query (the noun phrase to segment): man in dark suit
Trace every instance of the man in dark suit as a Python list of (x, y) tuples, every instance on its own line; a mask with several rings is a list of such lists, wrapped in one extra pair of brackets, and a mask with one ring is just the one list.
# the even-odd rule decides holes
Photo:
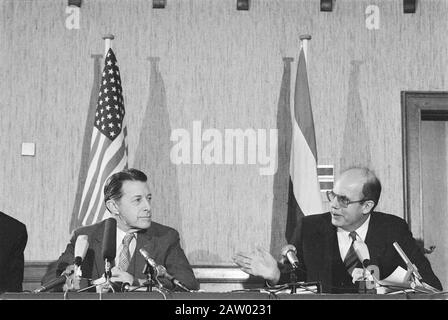
[(22, 291), (22, 286), (24, 270), (24, 252), (27, 242), (28, 237), (26, 227), (24, 224), (13, 218), (1, 212), (0, 213), (0, 292), (18, 292)]
[[(155, 262), (166, 267), (167, 272), (191, 290), (197, 290), (199, 286), (191, 267), (181, 247), (178, 232), (174, 229), (151, 221), (151, 195), (145, 173), (135, 169), (126, 169), (112, 175), (105, 184), (104, 191), (104, 196), (107, 209), (117, 221), (117, 244), (116, 257), (112, 271), (111, 281), (126, 283), (137, 286), (147, 278), (142, 272), (146, 263), (144, 258), (139, 251), (143, 247)], [(82, 227), (74, 231), (69, 244), (52, 269), (48, 271), (41, 283), (46, 283), (62, 273), (66, 267), (73, 263), (76, 239), (81, 235), (87, 235), (89, 246), (81, 267), (82, 277), (97, 280), (103, 276), (105, 264), (102, 255), (102, 244), (105, 227), (105, 220), (94, 225)], [(165, 278), (160, 277), (159, 280), (166, 289), (180, 290), (172, 282)]]
[[(299, 280), (305, 280), (310, 282), (317, 281), (321, 283), (323, 292), (332, 293), (342, 293), (357, 292), (358, 288), (353, 282), (355, 278), (353, 271), (361, 266), (351, 247), (352, 241), (362, 241), (367, 245), (370, 255), (370, 264), (378, 266), (380, 279), (387, 278), (399, 265), (406, 271), (407, 267), (394, 247), (392, 243), (397, 242), (409, 258), (416, 266), (424, 282), (438, 289), (442, 289), (441, 283), (432, 271), (430, 264), (416, 243), (405, 221), (398, 217), (391, 215), (373, 211), (378, 203), (381, 191), (381, 184), (373, 172), (365, 168), (354, 168), (344, 172), (336, 182), (333, 190), (328, 192), (327, 196), (330, 202), (330, 212), (303, 217), (301, 231), (294, 244), (297, 249), (297, 254), (300, 266), (296, 273)], [(269, 253), (261, 248), (256, 253), (237, 253), (234, 257), (234, 261), (244, 272), (265, 278), (271, 284), (284, 283), (289, 281), (289, 268), (277, 263)]]

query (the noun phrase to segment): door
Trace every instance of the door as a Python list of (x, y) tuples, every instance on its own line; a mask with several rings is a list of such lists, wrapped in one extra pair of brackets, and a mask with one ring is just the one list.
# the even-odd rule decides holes
[(402, 92), (403, 145), (404, 175), (404, 197), (405, 217), (415, 238), (419, 241), (435, 273), (439, 278), (444, 289), (448, 289), (448, 236), (448, 151), (448, 92)]

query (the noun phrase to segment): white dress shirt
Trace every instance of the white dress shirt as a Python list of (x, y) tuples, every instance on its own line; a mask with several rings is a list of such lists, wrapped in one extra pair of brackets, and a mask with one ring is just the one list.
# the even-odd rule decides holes
[[(340, 255), (343, 262), (347, 254), (351, 245), (352, 241), (351, 237), (349, 235), (350, 232), (346, 231), (339, 227), (337, 229), (338, 246), (339, 244)], [(357, 240), (361, 240), (364, 242), (368, 230), (370, 218), (370, 213), (369, 216), (365, 222), (357, 229), (355, 231), (357, 234)]]

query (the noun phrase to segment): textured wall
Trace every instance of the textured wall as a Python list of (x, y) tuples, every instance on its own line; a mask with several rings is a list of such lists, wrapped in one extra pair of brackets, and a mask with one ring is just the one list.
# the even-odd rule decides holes
[[(152, 177), (154, 190), (154, 220), (178, 228), (189, 260), (195, 264), (229, 263), (232, 252), (260, 245), (276, 253), (283, 243), (289, 158), (289, 98), (294, 82), (300, 34), (309, 33), (313, 38), (308, 45), (308, 75), (314, 115), (319, 163), (335, 165), (335, 172), (354, 164), (370, 165), (383, 182), (384, 193), (378, 208), (403, 217), (400, 90), (447, 90), (448, 44), (446, 40), (448, 2), (440, 0), (419, 1), (417, 13), (404, 15), (401, 1), (370, 1), (338, 0), (332, 13), (319, 12), (319, 1), (253, 0), (249, 11), (236, 11), (236, 0), (169, 0), (165, 10), (152, 10), (152, 0), (84, 0), (80, 13), (80, 29), (66, 29), (66, 0), (0, 0), (0, 71), (1, 77), (0, 209), (26, 223), (29, 233), (26, 260), (47, 260), (56, 258), (65, 245), (78, 184), (90, 105), (95, 93), (99, 56), (104, 50), (103, 34), (112, 32), (115, 36), (112, 46), (118, 59), (125, 98), (130, 165), (140, 167)], [(215, 128), (224, 134), (224, 129), (279, 129), (278, 170), (275, 175), (260, 175), (258, 164), (229, 165), (171, 164), (169, 156), (171, 148), (170, 132), (182, 127), (192, 133), (194, 121), (201, 121), (202, 129)], [(365, 9), (370, 3), (380, 8), (380, 30), (367, 30)], [(24, 157), (20, 154), (21, 142), (36, 142), (36, 157)]]

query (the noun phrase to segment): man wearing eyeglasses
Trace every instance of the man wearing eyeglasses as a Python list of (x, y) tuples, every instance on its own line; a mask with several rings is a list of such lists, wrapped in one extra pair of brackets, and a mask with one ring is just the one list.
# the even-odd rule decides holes
[[(442, 289), (441, 283), (432, 271), (430, 264), (417, 245), (405, 221), (397, 216), (374, 211), (381, 195), (381, 184), (373, 172), (365, 168), (354, 168), (343, 172), (335, 184), (333, 190), (328, 192), (327, 196), (330, 203), (330, 212), (307, 216), (302, 219), (301, 236), (293, 243), (297, 249), (297, 254), (300, 266), (296, 272), (298, 279), (310, 282), (317, 281), (322, 284), (322, 292), (333, 293), (344, 293), (357, 292), (358, 288), (353, 281), (353, 272), (354, 268), (362, 267), (353, 250), (352, 243), (357, 240), (365, 242), (368, 248), (370, 256), (370, 264), (378, 266), (381, 279), (387, 278), (399, 265), (406, 271), (407, 267), (394, 247), (392, 243), (397, 242), (409, 258), (416, 266), (424, 282), (438, 289)], [(290, 281), (289, 274), (290, 268), (277, 262), (266, 250), (259, 248), (255, 253), (237, 253), (233, 258), (235, 263), (244, 271), (250, 274), (263, 277), (271, 284), (285, 283)]]

